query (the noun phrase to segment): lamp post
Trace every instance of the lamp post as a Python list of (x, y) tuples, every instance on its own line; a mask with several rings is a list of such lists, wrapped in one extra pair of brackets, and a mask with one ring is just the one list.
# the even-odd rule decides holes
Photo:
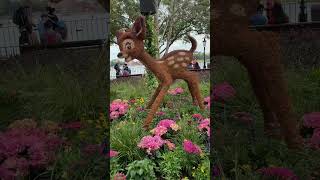
[(203, 69), (206, 69), (206, 64), (205, 57), (205, 53), (206, 41), (205, 36), (203, 40), (204, 51), (203, 55), (204, 59), (204, 62)]
[(307, 20), (307, 15), (305, 11), (306, 7), (305, 5), (305, 1), (303, 0), (301, 0), (300, 3), (300, 9), (299, 18), (299, 22), (306, 22)]

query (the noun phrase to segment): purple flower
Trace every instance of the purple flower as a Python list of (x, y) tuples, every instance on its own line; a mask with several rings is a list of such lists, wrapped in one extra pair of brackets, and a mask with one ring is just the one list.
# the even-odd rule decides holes
[(214, 86), (213, 91), (213, 100), (221, 102), (225, 102), (235, 97), (236, 92), (235, 90), (229, 83), (225, 82), (224, 83)]
[(293, 171), (287, 168), (279, 167), (265, 167), (267, 168), (262, 168), (257, 171), (263, 175), (263, 176), (274, 177), (279, 178), (285, 180), (298, 180), (298, 178), (294, 173)]
[(311, 113), (305, 114), (303, 117), (303, 125), (309, 128), (320, 128), (320, 112), (313, 112)]

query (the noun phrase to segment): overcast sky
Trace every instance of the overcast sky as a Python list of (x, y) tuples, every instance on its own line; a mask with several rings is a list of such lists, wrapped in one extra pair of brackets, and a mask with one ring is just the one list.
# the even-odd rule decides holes
[[(181, 40), (177, 40), (176, 42), (172, 44), (169, 50), (169, 52), (173, 50), (177, 50), (182, 49), (188, 50), (191, 48), (191, 44), (189, 41), (185, 43)], [(203, 39), (204, 35), (197, 35), (191, 34), (191, 36), (192, 36), (196, 39), (197, 43), (197, 47), (196, 51), (201, 52), (205, 51), (204, 50), (203, 43)], [(118, 45), (112, 45), (110, 48), (110, 60), (112, 60), (117, 59), (117, 55), (119, 52), (119, 50)], [(208, 38), (206, 38), (206, 53), (207, 55), (210, 51), (210, 39)]]

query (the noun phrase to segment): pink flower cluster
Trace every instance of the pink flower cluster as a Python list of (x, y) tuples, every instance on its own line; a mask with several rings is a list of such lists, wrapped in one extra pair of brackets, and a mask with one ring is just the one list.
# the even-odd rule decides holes
[(162, 136), (163, 134), (167, 133), (168, 130), (171, 129), (175, 131), (179, 130), (180, 128), (176, 123), (176, 122), (170, 119), (163, 119), (165, 120), (161, 120), (157, 125), (156, 128), (152, 129), (151, 132), (153, 134), (158, 136)]
[(310, 141), (311, 148), (312, 147), (318, 149), (320, 149), (320, 112), (313, 112), (311, 113), (305, 114), (303, 117), (303, 124), (304, 126), (309, 128), (313, 128), (313, 134), (309, 141)]
[(210, 110), (211, 101), (210, 100), (210, 96), (209, 96), (205, 98), (204, 97), (204, 102), (207, 108)]
[(148, 154), (150, 154), (155, 151), (161, 148), (162, 146), (165, 142), (161, 137), (156, 135), (157, 136), (149, 136), (151, 135), (143, 137), (138, 145), (138, 147), (146, 150)]
[(205, 130), (206, 131), (208, 136), (210, 137), (210, 120), (211, 119), (208, 118), (200, 120), (198, 127), (199, 130), (201, 131)]
[(203, 119), (203, 116), (200, 114), (193, 114), (192, 117), (193, 119), (199, 121)]
[(63, 142), (57, 135), (53, 134), (48, 134), (43, 130), (39, 128), (28, 129), (16, 128), (12, 128), (0, 134), (0, 179), (6, 180), (9, 179), (15, 179), (16, 176), (25, 176), (29, 174), (31, 169), (41, 169), (46, 168), (49, 163), (55, 158), (55, 152), (58, 148)]
[(305, 127), (312, 128), (320, 128), (320, 112), (314, 112), (306, 114), (303, 117), (303, 124)]
[(192, 154), (201, 154), (202, 152), (201, 148), (197, 145), (193, 144), (190, 140), (186, 140), (186, 138), (183, 143), (183, 147), (186, 152)]
[(116, 173), (113, 179), (114, 180), (126, 180), (126, 175), (122, 173)]
[(266, 168), (262, 168), (258, 170), (258, 172), (265, 176), (272, 177), (281, 178), (279, 179), (288, 180), (298, 180), (298, 178), (294, 173), (294, 172), (287, 168), (279, 167), (268, 167)]
[(229, 83), (225, 82), (224, 83), (214, 86), (213, 91), (213, 100), (216, 101), (221, 102), (225, 102), (235, 97), (236, 93), (235, 89), (229, 84)]
[(122, 116), (126, 114), (129, 108), (128, 102), (124, 100), (117, 99), (117, 100), (112, 101), (112, 103), (110, 105), (110, 119), (113, 120), (117, 119)]
[(118, 156), (119, 152), (112, 150), (110, 150), (109, 154), (110, 158)]
[(168, 93), (171, 95), (178, 95), (183, 93), (184, 92), (183, 88), (179, 87), (176, 88), (168, 91)]

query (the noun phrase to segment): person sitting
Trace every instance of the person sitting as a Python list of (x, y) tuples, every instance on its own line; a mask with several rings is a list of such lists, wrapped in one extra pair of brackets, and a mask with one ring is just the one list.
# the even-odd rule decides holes
[(121, 76), (120, 72), (121, 74), (121, 70), (118, 62), (114, 65), (114, 68), (116, 72), (116, 77), (117, 77)]
[(268, 20), (266, 16), (264, 14), (263, 16), (264, 6), (260, 4), (257, 9), (257, 10), (256, 14), (251, 17), (250, 20), (250, 24), (254, 26), (260, 25), (264, 25), (267, 24)]
[(45, 30), (46, 30), (45, 34), (44, 43), (46, 45), (50, 45), (60, 43), (62, 42), (62, 39), (60, 34), (53, 30), (53, 23), (50, 21), (46, 21), (44, 24)]
[(288, 17), (285, 13), (281, 4), (281, 3), (276, 1), (273, 6), (271, 10), (271, 17), (269, 21), (269, 24), (280, 24), (287, 23), (289, 22), (289, 18)]
[(193, 63), (193, 68), (197, 70), (201, 69), (198, 62), (196, 60), (194, 64)]

